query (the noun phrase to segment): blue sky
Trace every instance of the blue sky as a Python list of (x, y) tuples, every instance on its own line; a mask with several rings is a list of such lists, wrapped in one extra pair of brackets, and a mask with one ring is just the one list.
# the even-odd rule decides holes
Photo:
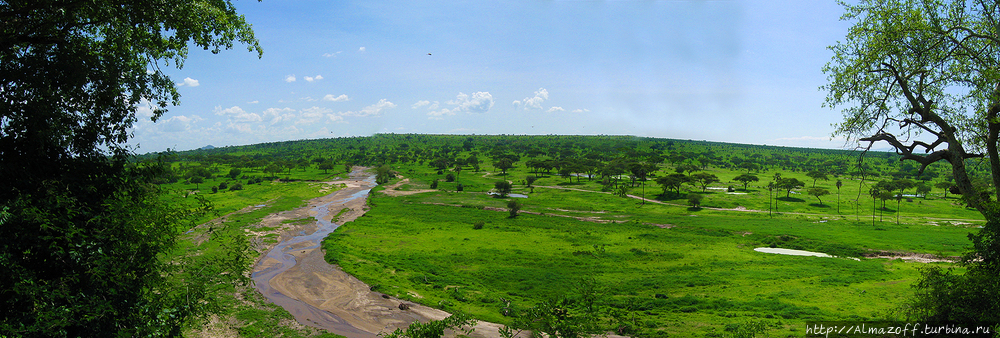
[(239, 10), (252, 24), (265, 54), (260, 59), (240, 46), (216, 55), (193, 49), (182, 70), (168, 70), (183, 98), (156, 123), (148, 122), (148, 110), (141, 109), (132, 142), (140, 153), (170, 149), (187, 150), (210, 144), (216, 146), (387, 133), (627, 135), (805, 147), (842, 148), (845, 141), (829, 137), (842, 113), (822, 106), (825, 95), (819, 88), (827, 80), (821, 69), (832, 57), (826, 47), (844, 38), (850, 23), (839, 21), (843, 9), (833, 1), (555, 1), (468, 2), (267, 0), (235, 2)]

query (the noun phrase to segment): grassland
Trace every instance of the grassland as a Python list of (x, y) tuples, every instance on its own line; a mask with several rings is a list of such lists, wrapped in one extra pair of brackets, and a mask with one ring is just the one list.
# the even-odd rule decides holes
[[(646, 187), (647, 203), (602, 192), (600, 183), (543, 175), (531, 188), (518, 181), (529, 174), (526, 168), (515, 168), (505, 177), (493, 171), (460, 174), (464, 192), (458, 192), (430, 168), (398, 165), (397, 170), (412, 181), (401, 189), (427, 189), (431, 180), (440, 180), (437, 192), (391, 197), (377, 193), (370, 197), (373, 208), (367, 215), (339, 229), (324, 244), (329, 259), (385, 293), (444, 309), (470, 313), (483, 320), (509, 322), (500, 312), (507, 306), (522, 307), (569, 292), (581, 279), (592, 278), (601, 286), (607, 308), (628, 312), (634, 329), (628, 333), (646, 336), (721, 336), (726, 327), (754, 319), (767, 322), (771, 336), (801, 336), (805, 320), (866, 319), (891, 319), (912, 294), (911, 286), (923, 264), (884, 259), (847, 259), (885, 251), (955, 256), (964, 251), (967, 233), (974, 231), (976, 213), (957, 206), (954, 199), (933, 198), (902, 200), (901, 223), (897, 225), (891, 209), (885, 211), (884, 221), (871, 222), (871, 197), (857, 209), (843, 204), (839, 215), (833, 200), (822, 204), (791, 198), (778, 202), (779, 213), (767, 213), (768, 191), (752, 187), (744, 194), (726, 194), (724, 190), (708, 190), (702, 209), (687, 207), (683, 198), (662, 193), (659, 187)], [(516, 182), (514, 192), (530, 196), (522, 201), (525, 213), (512, 219), (503, 210), (507, 200), (485, 194), (499, 178)], [(782, 247), (831, 253), (843, 258), (794, 257), (759, 253), (751, 249), (762, 246)], [(713, 170), (723, 181), (713, 187), (728, 187), (727, 180), (740, 172)], [(840, 193), (854, 195), (865, 186), (843, 185)], [(472, 229), (477, 220), (487, 223), (483, 230)], [(817, 186), (830, 186), (832, 182), (818, 181)], [(741, 207), (752, 211), (725, 210)]]
[[(593, 281), (601, 289), (603, 310), (628, 322), (626, 333), (636, 336), (724, 336), (737, 324), (755, 320), (768, 324), (768, 336), (802, 336), (805, 320), (856, 319), (892, 319), (913, 293), (911, 286), (923, 264), (894, 259), (862, 258), (879, 253), (920, 254), (951, 258), (965, 252), (966, 236), (982, 223), (979, 213), (965, 208), (959, 199), (938, 189), (925, 196), (879, 202), (867, 194), (876, 181), (904, 178), (947, 182), (947, 168), (931, 165), (922, 177), (892, 154), (870, 153), (863, 164), (853, 168), (857, 153), (626, 137), (378, 135), (372, 137), (288, 142), (183, 153), (173, 160), (174, 183), (163, 184), (166, 201), (194, 207), (198, 196), (213, 203), (218, 215), (232, 214), (214, 230), (235, 233), (258, 222), (267, 213), (291, 209), (324, 192), (322, 182), (343, 174), (343, 162), (374, 166), (386, 164), (409, 181), (394, 190), (413, 193), (437, 184), (434, 192), (385, 195), (374, 190), (369, 214), (340, 228), (324, 244), (329, 259), (382, 292), (451, 311), (464, 311), (484, 320), (509, 323), (503, 312), (569, 293), (582, 281)], [(252, 296), (231, 298), (228, 326), (242, 336), (308, 336), (320, 333), (295, 325), (288, 314)], [(558, 160), (569, 166), (590, 160), (609, 165), (616, 161), (655, 163), (648, 181), (631, 184), (627, 172), (619, 178), (630, 196), (618, 196), (599, 177), (560, 177), (557, 170), (536, 172), (525, 163), (530, 160)], [(653, 181), (684, 165), (693, 166), (720, 179), (705, 189), (686, 183), (679, 194), (667, 193)], [(508, 219), (505, 209), (508, 199), (487, 195), (498, 179), (513, 182), (513, 193), (524, 194), (522, 215)], [(799, 188), (790, 192), (765, 189), (776, 173), (832, 192), (820, 201)], [(760, 245), (832, 253), (840, 258), (796, 257), (758, 253), (752, 250)], [(211, 247), (198, 240), (205, 230), (196, 227), (182, 248), (189, 254), (213, 255)], [(521, 157), (502, 176), (497, 159), (514, 154)], [(733, 178), (749, 171), (761, 179), (745, 188)], [(830, 179), (813, 182), (807, 171), (826, 170)], [(209, 190), (222, 184), (242, 183), (244, 190)], [(700, 207), (687, 206), (690, 193), (704, 197)], [(264, 172), (269, 162), (283, 165), (279, 173)], [(193, 183), (198, 172), (211, 174), (201, 183)], [(339, 163), (331, 169), (319, 170), (319, 163)], [(235, 178), (225, 176), (233, 168), (242, 170)], [(529, 176), (538, 178), (530, 187), (526, 182)], [(479, 221), (485, 222), (483, 229), (472, 229)]]

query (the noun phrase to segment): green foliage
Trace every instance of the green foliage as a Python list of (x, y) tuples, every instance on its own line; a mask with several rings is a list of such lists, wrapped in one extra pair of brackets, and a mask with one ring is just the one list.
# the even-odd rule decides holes
[(808, 194), (812, 196), (816, 197), (820, 204), (822, 205), (823, 201), (822, 203), (821, 197), (830, 194), (829, 190), (825, 188), (818, 188), (815, 187), (807, 189)]
[(752, 182), (758, 182), (759, 178), (755, 175), (749, 174), (742, 174), (732, 179), (739, 182), (740, 182), (744, 185), (744, 189), (746, 192), (748, 184)]
[(0, 136), (0, 205), (10, 209), (10, 216), (0, 230), (0, 235), (10, 239), (0, 246), (0, 336), (95, 336), (179, 336), (181, 327), (207, 313), (219, 310), (217, 299), (221, 287), (246, 282), (242, 272), (249, 263), (244, 237), (216, 232), (206, 239), (223, 243), (232, 249), (230, 256), (213, 259), (194, 257), (168, 257), (177, 247), (176, 239), (196, 215), (195, 210), (161, 204), (160, 191), (150, 183), (176, 181), (182, 172), (196, 185), (214, 174), (202, 167), (176, 172), (159, 164), (133, 161), (127, 144), (140, 107), (149, 107), (154, 121), (164, 114), (166, 106), (180, 102), (177, 88), (161, 67), (182, 64), (190, 47), (220, 51), (240, 42), (261, 53), (251, 29), (230, 1), (201, 2), (166, 0), (151, 4), (147, 2), (74, 2), (42, 0), (25, 2), (5, 1), (0, 6), (0, 42)]
[(511, 182), (504, 180), (494, 182), (494, 188), (499, 196), (500, 197), (505, 197), (511, 192), (512, 188)]
[(687, 201), (690, 206), (695, 208), (699, 208), (704, 198), (704, 195), (699, 194), (695, 193), (690, 193), (687, 197)]
[(395, 331), (387, 334), (378, 335), (383, 338), (442, 338), (446, 329), (451, 329), (460, 331), (467, 335), (473, 331), (471, 327), (475, 325), (476, 321), (467, 315), (460, 313), (456, 313), (444, 319), (440, 320), (432, 320), (426, 323), (422, 323), (418, 321), (411, 323), (405, 330), (397, 328)]
[(509, 216), (511, 218), (517, 217), (518, 213), (522, 207), (522, 204), (518, 201), (513, 199), (508, 201), (506, 205), (508, 210)]
[(485, 227), (485, 222), (481, 221), (476, 221), (473, 226), (473, 227), (474, 230), (478, 230), (483, 229), (484, 225)]

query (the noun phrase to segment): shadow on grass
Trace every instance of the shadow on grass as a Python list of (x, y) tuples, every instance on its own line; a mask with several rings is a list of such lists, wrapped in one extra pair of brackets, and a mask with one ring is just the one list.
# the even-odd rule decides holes
[(805, 202), (805, 200), (799, 198), (791, 197), (778, 197), (777, 200), (789, 202)]
[(688, 207), (686, 210), (694, 212), (701, 211), (704, 209), (701, 207)]
[(562, 183), (557, 183), (558, 186), (577, 186), (582, 185), (585, 183), (579, 182), (560, 182)]
[(830, 206), (825, 204), (816, 203), (812, 203), (808, 205), (812, 207), (823, 208), (830, 208)]

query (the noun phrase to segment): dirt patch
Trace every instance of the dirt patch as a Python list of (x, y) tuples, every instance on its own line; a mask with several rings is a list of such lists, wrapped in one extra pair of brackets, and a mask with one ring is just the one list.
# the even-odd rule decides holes
[(409, 183), (409, 178), (405, 178), (392, 185), (386, 186), (381, 192), (389, 196), (395, 197), (398, 196), (403, 196), (421, 193), (439, 191), (434, 189), (429, 189), (407, 190), (405, 191), (396, 189), (405, 184)]
[(952, 256), (942, 257), (937, 255), (906, 252), (886, 251), (873, 251), (865, 254), (865, 258), (883, 258), (892, 260), (895, 259), (900, 259), (906, 261), (924, 263), (947, 262), (957, 262), (960, 258), (956, 256)]

